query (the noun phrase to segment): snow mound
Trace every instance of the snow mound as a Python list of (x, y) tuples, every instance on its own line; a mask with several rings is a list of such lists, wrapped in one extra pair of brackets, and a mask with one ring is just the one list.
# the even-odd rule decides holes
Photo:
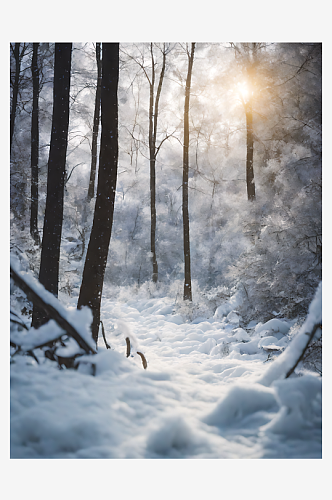
[(281, 434), (293, 439), (310, 438), (310, 433), (315, 440), (320, 437), (321, 433), (322, 419), (322, 378), (310, 374), (301, 377), (276, 381), (273, 385), (276, 392), (276, 398), (280, 406), (280, 410), (274, 418), (269, 423), (264, 426), (263, 430), (277, 434)]
[(258, 347), (264, 347), (277, 344), (278, 340), (276, 337), (272, 336), (266, 336), (268, 337), (263, 337), (258, 343)]
[(238, 326), (240, 321), (240, 317), (235, 311), (231, 311), (227, 316), (227, 319), (229, 323), (233, 324)]
[[(177, 458), (194, 455), (198, 453), (200, 448), (203, 444), (197, 435), (189, 426), (181, 416), (167, 417), (161, 427), (152, 433), (147, 440), (147, 449), (149, 452), (149, 456), (151, 456), (151, 452), (157, 455), (170, 458)], [(206, 443), (204, 443), (204, 448), (206, 448)]]
[(233, 336), (237, 341), (242, 342), (249, 342), (251, 339), (247, 332), (243, 329), (242, 328), (238, 328), (234, 331), (234, 335)]
[(265, 331), (268, 331), (279, 332), (285, 335), (287, 334), (290, 328), (290, 325), (284, 321), (275, 318), (270, 320), (265, 323), (264, 324), (260, 323), (255, 327), (255, 332), (257, 333), (261, 333)]
[(215, 339), (211, 338), (210, 338), (207, 340), (202, 344), (198, 347), (197, 351), (206, 354), (210, 354), (211, 350), (215, 347), (216, 347), (216, 343)]
[(136, 350), (140, 347), (138, 347), (138, 342), (137, 338), (129, 324), (124, 321), (120, 320), (117, 320), (117, 327), (126, 339), (127, 336), (130, 340), (131, 345), (132, 349)]
[(244, 418), (258, 411), (268, 411), (278, 406), (273, 389), (264, 387), (258, 384), (244, 385), (237, 384), (232, 387), (224, 398), (219, 402), (214, 410), (202, 420), (209, 425), (219, 427), (225, 427), (237, 424)]
[(224, 303), (219, 306), (216, 310), (214, 316), (216, 318), (220, 318), (224, 316), (226, 316), (231, 312), (233, 311), (241, 305), (243, 301), (242, 292), (238, 291)]
[(80, 364), (94, 364), (96, 368), (96, 372), (95, 375), (98, 376), (107, 372), (116, 375), (120, 375), (124, 373), (131, 372), (134, 368), (128, 360), (124, 355), (116, 351), (112, 350), (104, 350), (92, 356), (87, 355), (81, 356), (79, 359)]

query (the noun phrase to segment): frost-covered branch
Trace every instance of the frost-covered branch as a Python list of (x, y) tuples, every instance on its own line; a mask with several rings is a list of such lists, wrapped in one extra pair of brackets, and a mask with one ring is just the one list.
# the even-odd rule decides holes
[(307, 349), (317, 333), (317, 330), (321, 329), (322, 319), (322, 283), (320, 282), (313, 300), (310, 305), (308, 315), (300, 330), (289, 346), (271, 365), (258, 382), (265, 386), (270, 386), (273, 381), (282, 378), (287, 378), (292, 374), (299, 363), (302, 359)]
[(49, 317), (55, 320), (60, 327), (67, 332), (87, 354), (95, 354), (96, 352), (69, 321), (65, 318), (66, 314), (66, 310), (55, 297), (42, 286), (39, 282), (35, 282), (32, 277), (24, 277), (20, 275), (18, 269), (15, 269), (15, 263), (11, 259), (10, 272), (10, 276), (21, 290), (26, 294), (29, 300), (39, 307), (44, 310)]

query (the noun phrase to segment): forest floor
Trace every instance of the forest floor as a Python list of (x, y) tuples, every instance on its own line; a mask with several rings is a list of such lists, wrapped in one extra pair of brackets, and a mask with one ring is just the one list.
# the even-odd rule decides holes
[[(11, 365), (11, 458), (321, 458), (321, 376), (303, 369), (295, 377), (274, 382), (270, 388), (257, 382), (274, 360), (297, 332), (296, 322), (281, 318), (272, 320), (263, 325), (252, 322), (239, 328), (241, 319), (235, 310), (225, 316), (199, 317), (190, 322), (188, 315), (179, 313), (171, 297), (142, 299), (134, 295), (128, 300), (114, 300), (105, 286), (101, 315), (110, 349), (106, 349), (101, 332), (98, 344), (98, 353), (93, 358), (96, 368), (95, 376), (91, 376), (91, 356), (83, 358), (78, 370), (59, 370), (56, 363), (42, 357), (39, 365), (29, 356), (15, 356)], [(77, 299), (63, 294), (69, 308), (75, 308)], [(130, 336), (132, 345), (131, 356), (126, 357), (126, 336)], [(145, 371), (137, 351), (144, 352), (148, 365)], [(275, 351), (265, 351), (269, 347)]]

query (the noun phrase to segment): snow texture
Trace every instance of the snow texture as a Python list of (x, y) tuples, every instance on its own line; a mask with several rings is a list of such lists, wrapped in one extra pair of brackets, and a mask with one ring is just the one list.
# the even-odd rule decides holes
[[(107, 350), (100, 336), (97, 355), (81, 355), (78, 370), (59, 370), (54, 362), (46, 359), (38, 365), (31, 357), (14, 355), (11, 365), (11, 458), (321, 458), (321, 377), (306, 372), (303, 376), (279, 380), (304, 345), (300, 340), (320, 318), (320, 288), (317, 292), (306, 322), (283, 354), (275, 353), (271, 361), (261, 345), (275, 345), (282, 341), (287, 345), (291, 339), (283, 335), (281, 341), (271, 335), (264, 337), (255, 330), (249, 332), (224, 318), (207, 317), (192, 322), (174, 311), (175, 304), (168, 298), (133, 298), (124, 301), (107, 299), (107, 286), (101, 312), (105, 328), (106, 338), (112, 349)], [(140, 358), (135, 354), (126, 359), (125, 336), (130, 336), (133, 346), (144, 349), (148, 362), (148, 370), (143, 370)], [(287, 350), (294, 353), (284, 361)], [(174, 316), (181, 316), (181, 321), (174, 322)], [(95, 368), (95, 376), (91, 376), (93, 364)]]

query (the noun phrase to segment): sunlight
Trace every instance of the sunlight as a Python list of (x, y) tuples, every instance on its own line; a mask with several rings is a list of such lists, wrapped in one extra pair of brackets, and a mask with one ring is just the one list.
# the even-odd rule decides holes
[(245, 82), (238, 82), (237, 87), (238, 85), (238, 90), (243, 101), (244, 100), (246, 103), (248, 100), (251, 93), (248, 84)]

